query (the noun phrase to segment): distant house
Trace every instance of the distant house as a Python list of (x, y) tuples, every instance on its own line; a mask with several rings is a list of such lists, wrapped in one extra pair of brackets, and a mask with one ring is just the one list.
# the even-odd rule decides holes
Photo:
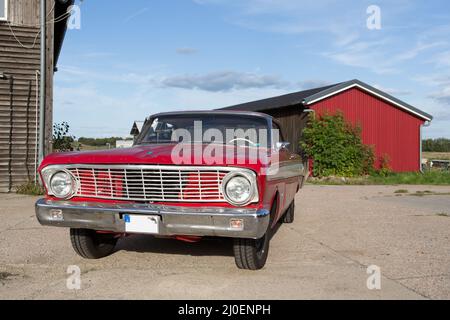
[(137, 138), (139, 134), (140, 134), (145, 123), (145, 121), (135, 121), (133, 124), (130, 134), (133, 136), (134, 140), (135, 142)]
[(341, 111), (346, 119), (354, 124), (359, 124), (362, 129), (362, 138), (364, 143), (375, 147), (376, 162), (374, 166), (379, 167), (384, 157), (388, 157), (390, 166), (394, 172), (420, 171), (421, 167), (422, 139), (422, 127), (429, 124), (434, 119), (431, 115), (361, 81), (357, 80), (353, 80), (336, 84), (242, 104), (229, 107), (223, 109), (254, 111), (266, 113), (276, 118), (283, 128), (287, 139), (291, 144), (293, 151), (302, 153), (299, 144), (303, 130), (307, 123), (309, 114), (314, 113), (319, 116), (327, 112), (331, 114)]
[[(39, 73), (41, 60), (40, 55), (40, 0), (0, 0), (0, 192), (9, 192), (14, 190), (17, 186), (34, 179), (38, 160), (37, 144), (39, 120)], [(67, 9), (73, 4), (73, 0), (47, 0), (46, 63), (47, 67), (45, 92), (46, 98), (45, 112), (43, 115), (45, 119), (45, 137), (44, 142), (45, 154), (51, 152), (52, 145), (53, 107), (53, 74), (56, 68), (66, 30)]]
[(116, 148), (129, 148), (133, 146), (134, 141), (132, 140), (117, 140), (116, 143)]

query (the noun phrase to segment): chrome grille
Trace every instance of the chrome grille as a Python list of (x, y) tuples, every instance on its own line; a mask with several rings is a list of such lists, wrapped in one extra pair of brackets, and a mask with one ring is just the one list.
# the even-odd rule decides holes
[(80, 197), (122, 200), (161, 202), (225, 202), (221, 189), (222, 180), (232, 169), (227, 168), (167, 166), (135, 166), (131, 165), (125, 166), (86, 166), (67, 167), (76, 180), (78, 187), (76, 195)]

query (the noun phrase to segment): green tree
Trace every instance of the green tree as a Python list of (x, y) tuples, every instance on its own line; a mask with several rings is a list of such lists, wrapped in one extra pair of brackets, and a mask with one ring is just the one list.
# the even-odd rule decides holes
[(73, 149), (73, 144), (75, 140), (74, 136), (69, 135), (70, 126), (67, 122), (64, 122), (60, 123), (54, 124), (53, 129), (53, 149), (58, 152), (63, 152), (72, 151)]
[(308, 126), (304, 129), (302, 139), (300, 143), (301, 147), (307, 156), (314, 160), (313, 173), (316, 176), (344, 176), (348, 177), (368, 174), (373, 171), (374, 159), (373, 147), (367, 146), (363, 144), (361, 136), (361, 130), (360, 126), (355, 126), (345, 121), (343, 114), (339, 112), (333, 115), (326, 114), (318, 118), (311, 116)]
[(79, 137), (78, 142), (84, 145), (99, 147), (105, 146), (109, 144), (113, 146), (115, 145), (117, 140), (121, 140), (124, 139), (119, 137), (101, 138), (95, 138)]
[(427, 139), (423, 141), (423, 151), (426, 152), (450, 152), (450, 139), (443, 138), (440, 138), (436, 139)]

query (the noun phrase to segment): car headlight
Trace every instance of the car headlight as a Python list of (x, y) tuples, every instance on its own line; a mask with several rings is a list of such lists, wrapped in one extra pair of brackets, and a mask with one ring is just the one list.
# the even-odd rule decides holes
[(255, 191), (256, 193), (255, 185), (251, 182), (254, 180), (250, 176), (238, 173), (233, 173), (225, 177), (223, 183), (223, 193), (227, 201), (232, 204), (238, 206), (243, 206), (249, 203), (255, 199)]
[(75, 184), (74, 180), (71, 175), (67, 172), (63, 171), (58, 171), (51, 176), (48, 187), (51, 194), (58, 198), (66, 199), (72, 196), (75, 192)]

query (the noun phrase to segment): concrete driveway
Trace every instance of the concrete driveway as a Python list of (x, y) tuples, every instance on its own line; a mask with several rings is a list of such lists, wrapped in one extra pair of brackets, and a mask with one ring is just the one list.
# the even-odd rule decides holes
[[(35, 219), (33, 206), (36, 198), (13, 195), (0, 195), (0, 299), (71, 299), (75, 298), (166, 299), (424, 299), (450, 299), (450, 216), (450, 187), (398, 186), (307, 186), (298, 194), (295, 224), (282, 225), (272, 239), (268, 263), (264, 270), (256, 272), (238, 270), (234, 264), (230, 240), (222, 239), (206, 240), (197, 244), (189, 244), (166, 239), (156, 239), (145, 236), (134, 236), (121, 240), (114, 255), (103, 260), (89, 261), (80, 258), (72, 251), (67, 230), (41, 227)], [(67, 270), (72, 264), (81, 268), (81, 290), (68, 290), (66, 284)], [(381, 272), (381, 290), (369, 290), (367, 286), (367, 266), (377, 265)], [(413, 194), (419, 191), (430, 191), (435, 193), (422, 196), (394, 194), (398, 189), (406, 189)]]

